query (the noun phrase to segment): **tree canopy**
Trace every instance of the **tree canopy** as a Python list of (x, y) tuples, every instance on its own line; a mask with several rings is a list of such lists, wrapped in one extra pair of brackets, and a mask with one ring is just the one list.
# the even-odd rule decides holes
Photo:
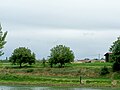
[(12, 64), (17, 64), (15, 63), (20, 64), (20, 68), (22, 64), (23, 63), (29, 63), (27, 64), (32, 65), (33, 62), (34, 64), (36, 59), (35, 58), (35, 54), (30, 52), (32, 51), (31, 50), (27, 48), (23, 47), (18, 47), (20, 48), (16, 48), (13, 52), (10, 58), (10, 62), (14, 63)]
[(51, 52), (49, 58), (49, 62), (52, 68), (53, 63), (54, 64), (58, 64), (59, 62), (61, 68), (65, 63), (68, 63), (74, 61), (74, 54), (72, 50), (70, 50), (70, 48), (63, 45), (58, 45), (54, 47), (50, 50)]
[(6, 43), (5, 39), (7, 35), (7, 31), (3, 33), (2, 30), (1, 24), (0, 26), (0, 55), (1, 57), (4, 53), (2, 49), (4, 48), (4, 46)]
[(114, 62), (113, 67), (113, 71), (120, 71), (120, 38), (119, 36), (115, 42), (112, 43), (114, 44), (110, 47), (110, 51), (112, 52), (112, 58)]

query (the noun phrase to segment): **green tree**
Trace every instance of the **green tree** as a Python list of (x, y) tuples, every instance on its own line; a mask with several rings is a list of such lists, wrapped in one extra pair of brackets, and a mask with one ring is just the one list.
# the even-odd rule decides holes
[(4, 53), (2, 49), (4, 48), (4, 46), (6, 43), (5, 39), (7, 35), (7, 31), (3, 33), (2, 30), (1, 24), (0, 26), (0, 55), (1, 57)]
[(49, 57), (49, 61), (51, 68), (53, 65), (54, 64), (58, 64), (59, 62), (61, 68), (65, 63), (69, 63), (73, 61), (74, 61), (74, 53), (73, 53), (71, 49), (70, 51), (70, 48), (63, 45), (56, 45), (58, 46), (54, 47), (50, 50), (51, 52)]
[(115, 42), (112, 43), (114, 44), (110, 47), (110, 51), (112, 52), (112, 60), (114, 61), (113, 66), (113, 71), (120, 71), (120, 38), (119, 36)]
[(20, 64), (20, 68), (21, 67), (23, 63), (29, 63), (27, 64), (32, 65), (33, 62), (34, 64), (36, 59), (35, 58), (35, 54), (30, 52), (32, 51), (31, 50), (27, 48), (23, 47), (18, 47), (20, 48), (16, 48), (13, 52), (10, 58), (10, 62), (14, 63), (12, 64), (17, 64), (15, 63)]

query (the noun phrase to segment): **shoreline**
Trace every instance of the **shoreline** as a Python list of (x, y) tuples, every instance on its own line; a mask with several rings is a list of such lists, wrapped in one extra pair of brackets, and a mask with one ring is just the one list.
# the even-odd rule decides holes
[(65, 83), (67, 84), (63, 83), (51, 83), (53, 82), (49, 83), (45, 83), (35, 82), (25, 82), (27, 81), (21, 82), (7, 81), (0, 81), (0, 86), (4, 85), (7, 86), (16, 86), (14, 85), (19, 86), (31, 86), (35, 87), (33, 86), (47, 87), (68, 87), (79, 88), (83, 87), (81, 88), (86, 87), (87, 89), (87, 87), (91, 88), (89, 87), (100, 88), (102, 87), (103, 88), (110, 88), (108, 87), (115, 88), (120, 88), (120, 86), (104, 85), (102, 84), (75, 84)]

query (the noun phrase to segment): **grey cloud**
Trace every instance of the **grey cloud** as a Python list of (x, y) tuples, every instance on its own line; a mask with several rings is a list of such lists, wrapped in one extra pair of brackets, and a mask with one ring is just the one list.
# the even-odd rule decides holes
[[(119, 6), (120, 1), (118, 0), (66, 0), (1, 0), (0, 3), (0, 21), (3, 27), (3, 30), (8, 31), (8, 37), (5, 52), (9, 54), (10, 56), (10, 54), (14, 48), (21, 46), (27, 46), (34, 50), (37, 55), (38, 59), (49, 55), (49, 52), (50, 48), (51, 48), (57, 44), (63, 44), (70, 47), (75, 52), (76, 58), (80, 58), (100, 53), (102, 54), (106, 52), (111, 44), (116, 38), (118, 35), (119, 37), (120, 29), (120, 4)], [(47, 30), (42, 29), (47, 28)], [(45, 33), (41, 32), (45, 31)]]
[(36, 1), (30, 0), (30, 3), (28, 0), (24, 1), (24, 0), (19, 1), (11, 0), (16, 3), (11, 3), (9, 2), (7, 7), (4, 6), (6, 5), (1, 6), (0, 12), (1, 10), (1, 14), (0, 18), (7, 22), (15, 24), (17, 24), (29, 26), (49, 27), (64, 28), (86, 29), (109, 29), (111, 28), (120, 29), (120, 7), (118, 4), (120, 1), (117, 0), (116, 2), (111, 0), (105, 0), (107, 1), (102, 0), (98, 1), (94, 0), (71, 0), (59, 0), (61, 1), (52, 0), (51, 2), (48, 0), (43, 1), (35, 0)]

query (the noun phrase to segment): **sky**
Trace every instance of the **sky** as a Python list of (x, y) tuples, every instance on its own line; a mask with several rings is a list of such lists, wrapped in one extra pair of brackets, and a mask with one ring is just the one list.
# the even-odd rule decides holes
[(0, 58), (10, 57), (14, 49), (20, 47), (28, 47), (33, 52), (36, 54), (37, 59), (47, 58), (50, 54), (50, 49), (56, 46), (57, 45), (61, 45), (61, 44), (71, 48), (75, 55), (75, 59), (81, 59), (88, 58), (92, 59), (94, 58), (98, 58), (98, 57), (100, 53), (101, 58), (103, 58), (105, 53), (108, 52), (110, 47), (120, 34), (120, 4), (119, 6), (120, 1), (118, 0), (0, 0), (0, 21), (2, 28), (3, 31), (8, 31), (8, 34), (6, 40), (7, 42), (3, 50), (4, 50), (5, 54)]

